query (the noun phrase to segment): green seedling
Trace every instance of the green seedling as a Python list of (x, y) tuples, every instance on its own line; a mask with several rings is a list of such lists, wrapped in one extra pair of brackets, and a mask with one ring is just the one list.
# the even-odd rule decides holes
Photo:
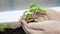
[(0, 24), (0, 32), (4, 32), (4, 30), (2, 24)]
[(26, 14), (26, 19), (29, 20), (30, 16), (30, 14), (34, 12), (39, 12), (43, 13), (47, 12), (39, 7), (37, 2), (35, 2), (30, 5), (30, 10), (24, 12), (28, 14)]

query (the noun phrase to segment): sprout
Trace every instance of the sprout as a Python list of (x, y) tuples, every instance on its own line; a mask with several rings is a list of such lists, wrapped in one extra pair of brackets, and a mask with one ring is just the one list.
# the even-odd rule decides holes
[[(30, 15), (32, 12), (38, 12), (45, 13), (46, 11), (42, 9), (37, 5), (39, 3), (35, 2), (30, 5), (30, 10), (29, 11), (25, 11), (26, 14), (27, 12), (26, 16), (26, 20), (27, 18), (29, 21)], [(27, 13), (28, 12), (30, 13)]]

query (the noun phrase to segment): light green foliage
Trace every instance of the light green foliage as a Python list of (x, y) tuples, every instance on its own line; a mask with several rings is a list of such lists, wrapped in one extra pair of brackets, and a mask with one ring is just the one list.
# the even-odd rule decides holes
[[(30, 18), (30, 13), (31, 13), (34, 12), (38, 12), (45, 13), (46, 11), (42, 9), (37, 5), (39, 3), (35, 2), (30, 5), (30, 9), (31, 10), (27, 11), (24, 12), (28, 14), (26, 14), (26, 18), (29, 19)], [(31, 12), (29, 13), (26, 12)]]
[(29, 20), (30, 16), (29, 12), (26, 16), (26, 19)]
[(37, 10), (34, 9), (30, 9), (29, 12), (33, 12)]
[(8, 29), (12, 26), (8, 23), (6, 25), (7, 30)]
[(0, 32), (4, 32), (4, 30), (1, 23), (0, 25)]
[(40, 11), (41, 13), (45, 13), (46, 11), (41, 9)]

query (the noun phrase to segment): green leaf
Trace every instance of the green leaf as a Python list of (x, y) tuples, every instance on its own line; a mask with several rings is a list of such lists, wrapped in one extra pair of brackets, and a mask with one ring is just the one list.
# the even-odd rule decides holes
[(34, 3), (30, 5), (30, 8), (36, 7), (37, 6), (37, 2), (34, 2)]
[(35, 8), (36, 11), (40, 11), (41, 9), (38, 7)]
[(8, 22), (6, 25), (6, 29), (7, 27), (9, 29), (11, 26)]
[(30, 16), (29, 12), (26, 16), (26, 19), (29, 20)]
[(37, 7), (37, 10), (41, 10), (41, 8)]
[(35, 9), (39, 12), (44, 13), (47, 12), (39, 7), (38, 7)]
[(29, 12), (35, 12), (37, 10), (33, 9), (30, 9)]
[(41, 13), (45, 13), (46, 11), (41, 9), (40, 11)]
[(4, 30), (1, 23), (0, 25), (0, 32), (4, 32)]

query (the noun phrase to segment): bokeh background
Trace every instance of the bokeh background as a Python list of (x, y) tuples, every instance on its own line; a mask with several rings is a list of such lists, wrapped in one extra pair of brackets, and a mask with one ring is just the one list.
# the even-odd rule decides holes
[(24, 9), (28, 9), (31, 3), (36, 2), (38, 2), (39, 6), (42, 7), (56, 7), (60, 6), (60, 0), (0, 0), (0, 11), (13, 10), (19, 10)]

